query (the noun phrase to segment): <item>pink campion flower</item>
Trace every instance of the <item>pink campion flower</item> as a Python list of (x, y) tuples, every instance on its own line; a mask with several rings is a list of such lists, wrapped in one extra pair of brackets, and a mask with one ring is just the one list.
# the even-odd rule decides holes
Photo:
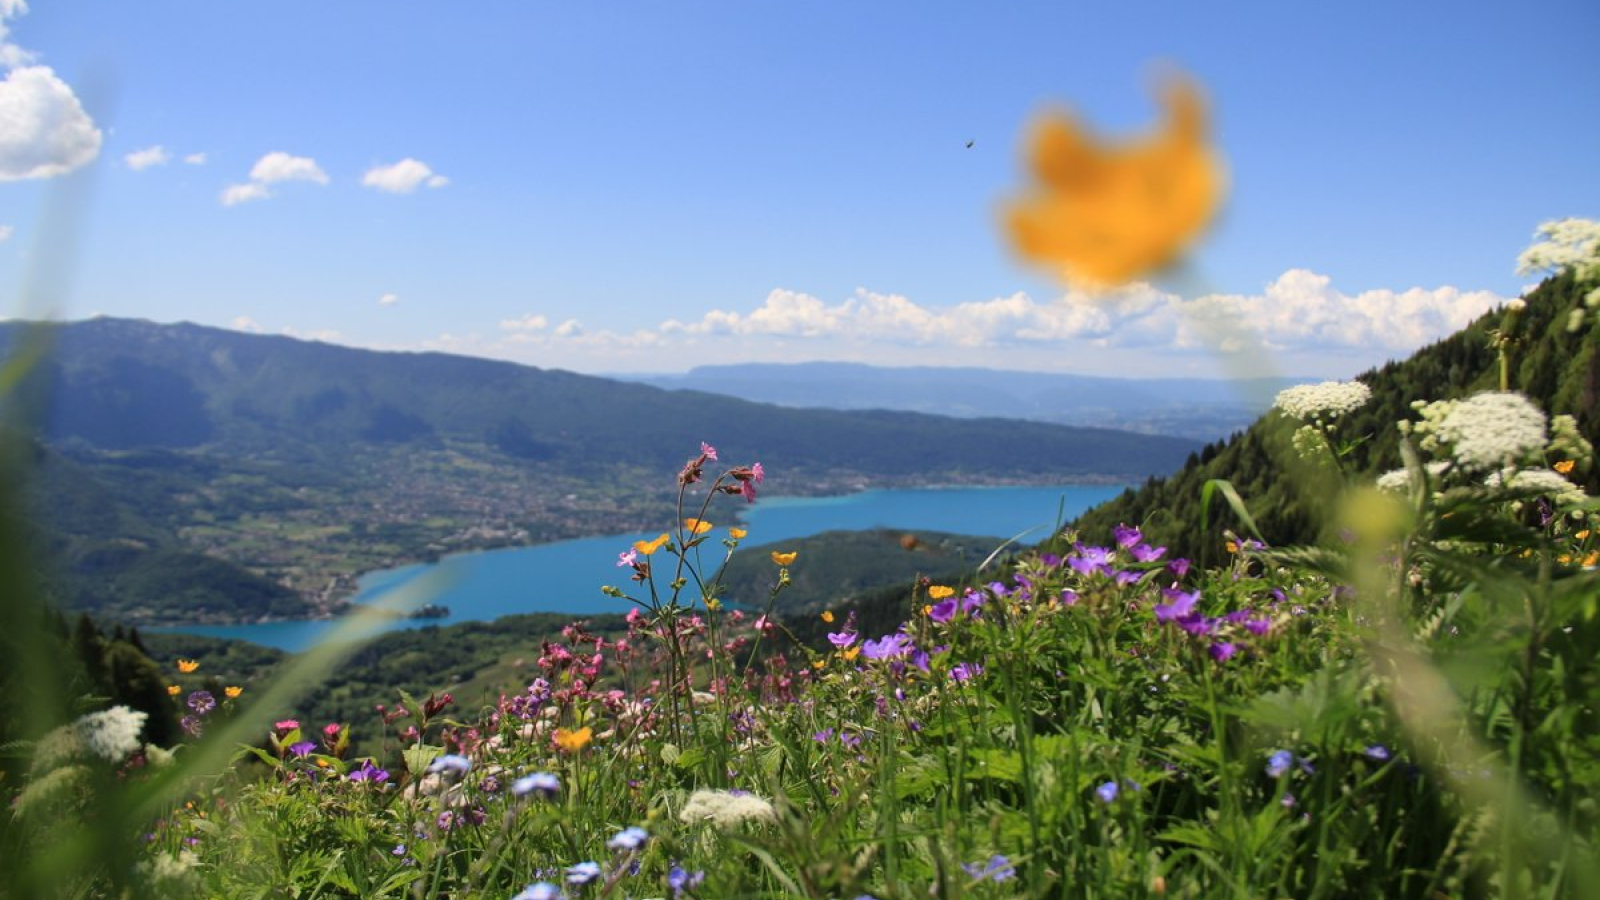
[(756, 492), (754, 486), (755, 481), (740, 481), (740, 490), (747, 503), (753, 503), (756, 498)]
[(325, 736), (334, 737), (338, 735), (342, 727), (337, 723), (330, 723), (324, 727), (323, 732)]
[(764, 481), (764, 468), (760, 462), (756, 462), (751, 467), (751, 471), (752, 477), (755, 483), (759, 484)]
[(766, 615), (762, 615), (754, 621), (753, 626), (756, 630), (766, 634), (771, 634), (776, 630), (776, 626), (770, 621)]
[(710, 461), (718, 461), (717, 452), (715, 448), (702, 440), (701, 445), (701, 456)]
[(286, 719), (275, 723), (275, 729), (287, 732), (300, 727), (299, 721), (292, 719)]
[(617, 565), (619, 567), (627, 567), (632, 566), (636, 563), (637, 557), (637, 550), (630, 549), (619, 554)]

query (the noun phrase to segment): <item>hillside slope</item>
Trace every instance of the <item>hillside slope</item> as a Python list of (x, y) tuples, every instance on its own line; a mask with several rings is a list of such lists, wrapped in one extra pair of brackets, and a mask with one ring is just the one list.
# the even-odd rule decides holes
[[(1080, 515), (1074, 527), (1101, 541), (1117, 523), (1141, 524), (1148, 536), (1168, 546), (1174, 555), (1216, 559), (1223, 529), (1242, 527), (1219, 497), (1213, 505), (1207, 530), (1201, 527), (1200, 500), (1203, 485), (1210, 479), (1227, 479), (1237, 488), (1268, 542), (1282, 546), (1314, 540), (1326, 496), (1300, 490), (1277, 461), (1292, 451), (1287, 443), (1292, 429), (1279, 414), (1269, 413), (1241, 434), (1204, 448), (1171, 477), (1149, 479), (1144, 485)], [(1489, 332), (1500, 325), (1502, 314), (1496, 310), (1461, 331), (1423, 349), (1407, 359), (1356, 376), (1373, 390), (1371, 402), (1339, 422), (1339, 437), (1350, 440), (1368, 438), (1347, 459), (1352, 471), (1373, 475), (1400, 466), (1396, 421), (1413, 418), (1412, 401), (1457, 398), (1498, 387), (1498, 357), (1489, 342)], [(1574, 333), (1567, 330), (1569, 312), (1582, 305), (1584, 292), (1568, 274), (1549, 279), (1528, 295), (1521, 332), (1525, 337), (1515, 348), (1510, 386), (1527, 394), (1550, 414), (1573, 414), (1583, 433), (1593, 439), (1600, 435), (1600, 332), (1591, 326)], [(1591, 471), (1587, 487), (1594, 493), (1597, 477)]]

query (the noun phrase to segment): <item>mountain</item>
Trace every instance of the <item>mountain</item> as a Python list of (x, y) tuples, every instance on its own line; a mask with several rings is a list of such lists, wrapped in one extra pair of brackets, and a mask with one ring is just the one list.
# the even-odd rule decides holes
[(456, 551), (633, 530), (671, 517), (673, 476), (704, 439), (718, 445), (724, 461), (762, 461), (770, 474), (762, 491), (807, 495), (859, 487), (951, 483), (1133, 480), (1174, 469), (1199, 444), (1175, 438), (999, 419), (956, 419), (907, 412), (793, 409), (708, 393), (678, 391), (508, 363), (433, 353), (386, 353), (181, 324), (102, 318), (32, 329), (24, 323), (0, 323), (0, 343), (14, 354), (24, 336), (43, 337), (51, 346), (16, 389), (13, 407), (31, 410), (42, 439), (129, 510), (188, 550), (240, 565), (327, 610), (338, 604), (360, 572)]
[(1200, 379), (1138, 379), (1012, 371), (983, 368), (883, 367), (854, 363), (814, 362), (794, 364), (746, 364), (697, 366), (684, 374), (617, 376), (674, 390), (695, 390), (796, 407), (903, 410), (958, 417), (996, 416), (1079, 426), (1103, 427), (1205, 440), (1216, 439), (1245, 428), (1270, 406), (1271, 398), (1281, 389), (1314, 379), (1270, 378), (1230, 380)]
[[(1235, 486), (1267, 540), (1280, 546), (1314, 541), (1329, 493), (1300, 490), (1278, 462), (1293, 451), (1288, 441), (1293, 428), (1281, 415), (1267, 415), (1241, 434), (1205, 447), (1173, 475), (1155, 479), (1081, 515), (1074, 524), (1089, 540), (1105, 540), (1117, 523), (1139, 524), (1154, 539), (1168, 546), (1173, 555), (1215, 559), (1224, 527), (1240, 533), (1242, 526), (1218, 496), (1212, 506), (1209, 529), (1201, 529), (1200, 500), (1203, 485), (1210, 479), (1226, 479)], [(1357, 376), (1373, 391), (1368, 404), (1339, 420), (1338, 441), (1365, 440), (1344, 460), (1350, 471), (1371, 476), (1400, 466), (1396, 422), (1414, 418), (1412, 401), (1458, 398), (1499, 387), (1499, 362), (1489, 334), (1501, 325), (1502, 313), (1492, 311), (1457, 333), (1402, 360)], [(1580, 289), (1569, 274), (1547, 280), (1527, 296), (1520, 331), (1525, 336), (1515, 345), (1510, 385), (1531, 397), (1550, 415), (1571, 414), (1591, 441), (1600, 436), (1600, 333), (1593, 325), (1575, 332), (1568, 329), (1570, 313), (1583, 308), (1587, 284)], [(1600, 478), (1593, 469), (1569, 476), (1585, 484), (1591, 495), (1600, 491)]]

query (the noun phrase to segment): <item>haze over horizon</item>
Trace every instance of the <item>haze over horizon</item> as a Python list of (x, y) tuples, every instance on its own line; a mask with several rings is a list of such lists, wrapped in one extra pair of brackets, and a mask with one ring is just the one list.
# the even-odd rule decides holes
[[(17, 125), (0, 134), (0, 315), (111, 315), (287, 334), (376, 349), (447, 351), (596, 374), (677, 373), (703, 364), (826, 360), (1119, 376), (1216, 376), (1245, 372), (1345, 378), (1438, 339), (1524, 289), (1514, 261), (1542, 220), (1600, 212), (1588, 151), (1599, 143), (1600, 64), (1589, 47), (1600, 13), (1591, 3), (1547, 2), (1504, 12), (1430, 2), (1396, 10), (1273, 8), (1234, 18), (1162, 2), (1136, 22), (1110, 11), (1031, 2), (1002, 10), (951, 4), (819, 4), (791, 10), (724, 2), (621, 9), (558, 5), (461, 12), (413, 3), (176, 6), (0, 0), (0, 109)], [(1065, 289), (1014, 259), (997, 231), (998, 207), (1023, 184), (1019, 147), (1033, 113), (1064, 105), (1104, 136), (1139, 136), (1157, 121), (1151, 78), (1163, 63), (1192, 74), (1210, 96), (1214, 137), (1233, 181), (1222, 221), (1171, 280), (1094, 298)], [(1221, 366), (1197, 334), (1214, 317), (1250, 321), (1276, 356), (1253, 367)]]

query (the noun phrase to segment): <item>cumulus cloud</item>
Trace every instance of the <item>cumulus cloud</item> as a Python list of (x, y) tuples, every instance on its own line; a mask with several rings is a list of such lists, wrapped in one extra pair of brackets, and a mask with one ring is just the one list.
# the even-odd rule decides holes
[(264, 333), (263, 327), (249, 316), (238, 316), (231, 321), (230, 325), (234, 330), (252, 333)]
[(208, 158), (206, 152), (191, 153), (183, 157), (183, 162), (188, 165), (200, 166), (206, 163)]
[(448, 178), (434, 173), (428, 165), (418, 160), (409, 157), (390, 165), (374, 167), (366, 172), (362, 180), (362, 185), (386, 192), (408, 194), (425, 185), (430, 188), (438, 188), (449, 184)]
[(25, 66), (12, 69), (0, 83), (0, 155), (0, 181), (47, 178), (64, 174), (89, 163), (98, 156), (103, 137), (69, 86), (47, 66)]
[(124, 156), (125, 164), (134, 171), (140, 171), (153, 166), (164, 165), (171, 159), (169, 154), (160, 144), (151, 147), (131, 152)]
[(391, 306), (397, 304), (400, 299), (396, 293), (386, 293), (378, 297), (377, 304), (381, 306)]
[(307, 181), (322, 185), (329, 184), (329, 177), (312, 158), (295, 156), (281, 151), (275, 151), (262, 156), (252, 167), (247, 183), (231, 185), (224, 189), (219, 198), (223, 206), (231, 206), (250, 201), (266, 199), (274, 196), (269, 185), (293, 181)]
[(268, 184), (286, 181), (309, 181), (326, 186), (330, 179), (313, 158), (294, 156), (281, 151), (275, 151), (262, 156), (251, 169), (250, 176), (251, 181)]
[(24, 15), (28, 10), (27, 3), (23, 0), (0, 0), (0, 67), (16, 67), (26, 65), (34, 60), (34, 54), (7, 40), (8, 28), (5, 20)]
[(517, 332), (541, 331), (548, 326), (548, 321), (544, 315), (527, 314), (519, 318), (503, 320), (499, 323), (502, 330)]
[(14, 231), (14, 227), (9, 225), (0, 225), (0, 243), (3, 243), (13, 235)]

